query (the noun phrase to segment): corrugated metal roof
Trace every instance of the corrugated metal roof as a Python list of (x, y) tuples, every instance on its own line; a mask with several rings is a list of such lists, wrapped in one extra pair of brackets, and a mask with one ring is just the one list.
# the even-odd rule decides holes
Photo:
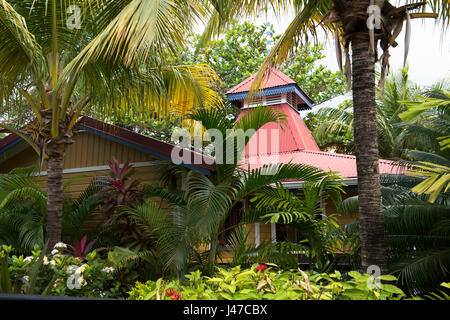
[[(283, 86), (291, 84), (296, 84), (296, 82), (280, 71), (274, 68), (272, 68), (268, 74), (264, 75), (263, 80), (263, 84), (262, 89), (272, 88), (274, 87)], [(225, 93), (230, 94), (236, 93), (245, 92), (249, 91), (257, 73), (256, 73), (251, 76)]]
[[(287, 121), (282, 130), (279, 124), (274, 122), (268, 123), (259, 129), (251, 139), (246, 149), (246, 155), (252, 155), (262, 153), (286, 152), (303, 149), (320, 151), (318, 146), (306, 125), (303, 121), (298, 112), (291, 107), (286, 103), (268, 107), (279, 110), (287, 115)], [(238, 118), (239, 119), (250, 109), (243, 109)], [(252, 143), (256, 144), (256, 150), (251, 150)], [(271, 139), (272, 133), (276, 134), (275, 139)], [(274, 144), (278, 144), (278, 146), (274, 146)]]
[[(357, 178), (356, 160), (355, 156), (318, 151), (306, 150), (295, 150), (297, 151), (284, 152), (272, 154), (260, 154), (246, 157), (245, 163), (240, 166), (241, 169), (247, 170), (250, 164), (250, 170), (259, 168), (266, 164), (288, 163), (289, 162), (310, 165), (326, 171), (332, 171), (344, 178)], [(379, 173), (403, 174), (405, 169), (397, 165), (394, 161), (385, 160), (379, 159)]]

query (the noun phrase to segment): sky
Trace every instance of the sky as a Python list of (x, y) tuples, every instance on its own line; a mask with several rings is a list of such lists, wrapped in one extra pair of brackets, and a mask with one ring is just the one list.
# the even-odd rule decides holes
[[(409, 79), (417, 84), (424, 86), (428, 86), (442, 79), (450, 79), (450, 31), (443, 32), (438, 24), (437, 26), (434, 19), (411, 19), (411, 38), (409, 52), (407, 60), (409, 71)], [(403, 68), (404, 58), (405, 26), (396, 40), (399, 45), (395, 48), (389, 48), (390, 58), (390, 74), (398, 72)], [(274, 15), (268, 12), (267, 17), (258, 18), (251, 21), (257, 24), (264, 24), (268, 20), (274, 27), (276, 34), (282, 34), (289, 25), (294, 16), (287, 14), (278, 18)], [(325, 58), (319, 62), (334, 71), (339, 70), (335, 52), (334, 38), (326, 38), (323, 34), (318, 40), (325, 43)], [(346, 99), (351, 99), (351, 92), (341, 96), (337, 97), (314, 107), (313, 112), (323, 106), (331, 106), (335, 107)], [(303, 117), (311, 111), (304, 111), (300, 113)], [(383, 52), (380, 49), (379, 54)]]
[[(411, 22), (411, 39), (407, 63), (409, 67), (409, 76), (411, 80), (425, 86), (444, 78), (450, 78), (450, 31), (447, 31), (444, 35), (439, 25), (435, 25), (435, 19), (413, 19)], [(400, 70), (403, 66), (405, 27), (396, 40), (399, 45), (395, 48), (390, 48), (390, 69), (392, 73)], [(325, 50), (326, 58), (321, 63), (333, 70), (338, 70), (337, 62), (335, 52), (334, 40), (331, 38), (319, 37), (319, 41), (326, 42)], [(277, 19), (274, 15), (269, 14), (267, 20), (272, 23), (277, 34), (282, 34), (294, 17), (287, 15)], [(257, 23), (264, 23), (266, 19), (265, 17), (254, 20)]]

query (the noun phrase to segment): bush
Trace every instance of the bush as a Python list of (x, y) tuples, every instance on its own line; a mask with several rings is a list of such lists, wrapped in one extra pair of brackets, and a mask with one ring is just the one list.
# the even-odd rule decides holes
[[(179, 281), (165, 281), (161, 279), (144, 283), (137, 282), (135, 286), (129, 293), (129, 299), (144, 300), (177, 300), (181, 299), (190, 300), (331, 300), (335, 299), (342, 300), (398, 300), (406, 298), (402, 290), (391, 284), (380, 284), (380, 289), (369, 274), (362, 274), (355, 271), (350, 271), (345, 279), (339, 271), (330, 274), (305, 272), (299, 269), (295, 271), (280, 271), (274, 264), (268, 267), (264, 265), (255, 265), (251, 268), (242, 270), (239, 266), (229, 269), (219, 268), (213, 277), (202, 276), (199, 270), (186, 275), (187, 280), (184, 284)], [(379, 278), (384, 281), (396, 281), (395, 276), (385, 275)]]
[(84, 258), (70, 256), (63, 253), (67, 245), (58, 243), (50, 255), (44, 255), (38, 247), (33, 250), (32, 255), (26, 257), (13, 255), (12, 247), (4, 245), (0, 247), (0, 292), (19, 294), (39, 294), (61, 296), (94, 297), (116, 298), (123, 296), (129, 288), (123, 290), (122, 285), (114, 271), (106, 260), (99, 258), (95, 249)]

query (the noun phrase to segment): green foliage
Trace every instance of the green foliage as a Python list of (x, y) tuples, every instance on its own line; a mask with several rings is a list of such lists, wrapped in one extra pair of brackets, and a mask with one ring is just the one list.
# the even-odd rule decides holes
[(315, 44), (307, 43), (295, 50), (295, 54), (288, 58), (281, 70), (292, 79), (318, 104), (322, 103), (345, 92), (345, 81), (343, 75), (339, 72), (333, 72), (319, 62), (326, 57), (324, 53), (324, 46), (320, 43)]
[[(35, 245), (42, 247), (44, 243), (44, 235), (46, 216), (47, 197), (46, 194), (37, 183), (34, 178), (36, 174), (34, 166), (29, 168), (17, 168), (10, 173), (0, 175), (0, 244), (5, 244), (13, 246), (19, 252), (25, 254), (29, 254), (33, 249)], [(85, 221), (97, 207), (99, 199), (96, 193), (99, 190), (91, 184), (76, 198), (71, 199), (65, 196), (63, 206), (63, 237), (67, 238), (71, 240), (80, 236), (80, 230)], [(67, 182), (64, 187), (65, 190), (73, 180)]]
[(314, 182), (305, 182), (304, 186), (295, 194), (278, 183), (273, 187), (265, 187), (256, 192), (250, 201), (256, 204), (256, 209), (263, 209), (258, 219), (267, 223), (277, 223), (286, 225), (294, 229), (304, 240), (310, 248), (309, 253), (309, 259), (316, 258), (318, 270), (322, 270), (327, 266), (328, 260), (328, 252), (334, 252), (333, 247), (337, 244), (336, 239), (330, 236), (337, 225), (334, 220), (334, 216), (323, 216), (323, 207), (320, 202), (331, 198), (337, 208), (341, 201), (341, 184), (338, 177), (332, 174), (330, 174)]
[(3, 245), (0, 250), (0, 259), (2, 263), (0, 270), (0, 292), (20, 294), (37, 294), (59, 296), (98, 297), (121, 297), (127, 289), (119, 280), (113, 268), (108, 265), (107, 261), (101, 259), (94, 250), (84, 259), (62, 254), (66, 244), (60, 243), (54, 247), (51, 255), (47, 255), (36, 246), (33, 250), (31, 255), (26, 257), (14, 255), (14, 248)]
[[(198, 271), (186, 275), (187, 280), (183, 282), (177, 281), (165, 281), (161, 279), (144, 283), (137, 283), (129, 293), (129, 299), (142, 300), (173, 300), (177, 299), (190, 300), (400, 300), (406, 297), (402, 290), (391, 284), (381, 282), (379, 289), (372, 276), (352, 271), (345, 277), (339, 272), (329, 273), (312, 273), (299, 270), (283, 271), (278, 269), (276, 265), (268, 264), (268, 268), (253, 266), (249, 269), (243, 269), (239, 266), (230, 269), (218, 268), (214, 275), (210, 277), (204, 276)], [(396, 281), (394, 276), (381, 276), (379, 280), (388, 281)]]
[[(224, 93), (258, 71), (268, 53), (267, 40), (267, 32), (270, 32), (273, 44), (280, 36), (275, 34), (272, 24), (269, 28), (265, 25), (257, 26), (248, 22), (233, 22), (225, 32), (222, 38), (211, 41), (205, 49), (200, 46), (201, 37), (197, 36), (193, 41), (191, 50), (180, 54), (180, 60), (186, 63), (206, 63), (214, 69), (223, 82), (219, 90), (223, 97)], [(333, 72), (319, 63), (325, 57), (323, 45), (319, 43), (314, 45), (308, 44), (297, 48), (295, 52), (285, 64), (281, 70), (294, 80), (316, 103), (320, 103), (344, 92), (345, 90), (343, 77), (340, 72)]]
[[(318, 181), (328, 174), (311, 166), (290, 163), (267, 166), (247, 172), (238, 167), (238, 162), (244, 149), (239, 145), (237, 137), (240, 130), (257, 129), (270, 122), (277, 121), (283, 123), (284, 115), (269, 108), (258, 107), (250, 110), (233, 126), (232, 122), (225, 118), (222, 110), (196, 109), (188, 118), (202, 122), (204, 129), (215, 129), (225, 134), (225, 141), (221, 150), (214, 150), (225, 155), (234, 154), (233, 159), (215, 163), (217, 176), (214, 180), (196, 171), (184, 172), (185, 191), (175, 191), (172, 185), (163, 188), (159, 187), (145, 187), (146, 196), (151, 197), (156, 196), (161, 197), (169, 202), (169, 208), (162, 209), (162, 202), (158, 203), (149, 199), (135, 208), (124, 208), (122, 212), (126, 214), (134, 220), (144, 234), (148, 235), (150, 245), (145, 249), (152, 249), (151, 254), (160, 258), (163, 266), (161, 273), (169, 271), (171, 276), (181, 277), (193, 265), (202, 269), (205, 273), (212, 272), (220, 252), (218, 245), (218, 239), (224, 224), (228, 216), (237, 203), (265, 186), (285, 180), (294, 179), (312, 182)], [(210, 244), (210, 249), (200, 253), (199, 246)], [(183, 173), (182, 170), (174, 171), (174, 167), (169, 167), (170, 172)], [(129, 254), (134, 257), (139, 257), (136, 251)], [(248, 143), (249, 137), (243, 142)], [(231, 144), (231, 150), (226, 148)], [(159, 268), (160, 264), (154, 267)]]
[[(422, 88), (408, 80), (408, 70), (404, 69), (388, 78), (383, 91), (377, 90), (376, 102), (377, 104), (376, 113), (379, 149), (379, 157), (387, 159), (407, 159), (407, 149), (424, 151), (449, 156), (439, 148), (446, 145), (445, 137), (441, 141), (435, 140), (442, 136), (450, 135), (450, 123), (446, 99), (445, 92), (435, 88), (439, 83), (429, 88)], [(320, 148), (324, 150), (333, 150), (340, 153), (354, 154), (353, 123), (353, 103), (347, 100), (336, 107), (323, 107), (314, 112), (310, 112), (306, 117), (305, 123), (307, 124)], [(406, 118), (402, 115), (415, 108), (421, 109), (414, 121), (407, 123), (403, 122)], [(417, 95), (418, 91), (428, 98), (421, 97), (426, 100), (418, 100), (421, 96)], [(449, 86), (444, 81), (441, 86)], [(433, 101), (431, 105), (428, 100)], [(422, 103), (426, 105), (421, 107)]]
[[(450, 215), (448, 195), (441, 193), (434, 203), (428, 203), (426, 195), (419, 195), (411, 191), (411, 187), (417, 183), (417, 179), (408, 176), (394, 175), (383, 175), (381, 180), (382, 186), (383, 211), (386, 235), (387, 255), (390, 271), (398, 277), (398, 285), (412, 292), (426, 292), (435, 288), (443, 281), (447, 281), (449, 276), (450, 256), (450, 239), (449, 235)], [(339, 229), (350, 239), (357, 240), (352, 249), (359, 250), (358, 232), (357, 223), (352, 223)], [(358, 202), (357, 196), (344, 200), (340, 208), (342, 212), (357, 214)]]

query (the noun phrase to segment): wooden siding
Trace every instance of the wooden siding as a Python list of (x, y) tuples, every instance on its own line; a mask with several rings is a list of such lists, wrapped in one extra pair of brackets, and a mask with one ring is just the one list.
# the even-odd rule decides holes
[[(63, 168), (67, 169), (82, 168), (96, 166), (102, 166), (106, 165), (108, 160), (110, 160), (114, 157), (122, 163), (128, 160), (135, 162), (142, 162), (154, 160), (155, 158), (140, 151), (84, 131), (79, 131), (74, 136), (75, 142), (68, 147), (65, 154)], [(6, 173), (15, 168), (29, 166), (36, 164), (38, 160), (38, 156), (31, 147), (29, 147), (2, 163), (0, 169), (0, 173)], [(43, 171), (46, 171), (46, 164), (44, 161)]]

